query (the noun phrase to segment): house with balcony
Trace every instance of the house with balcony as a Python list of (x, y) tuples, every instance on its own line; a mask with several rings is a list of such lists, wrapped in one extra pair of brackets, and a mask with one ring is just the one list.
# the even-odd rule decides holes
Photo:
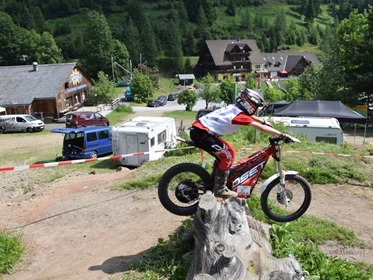
[(273, 79), (280, 77), (297, 76), (304, 72), (305, 68), (312, 64), (318, 67), (320, 62), (314, 53), (307, 52), (297, 53), (287, 53), (283, 52), (275, 53), (261, 53), (257, 45), (255, 40), (239, 40), (206, 40), (201, 52), (199, 59), (194, 69), (194, 73), (197, 79), (209, 73), (218, 81), (229, 79), (233, 79), (236, 81), (245, 81), (250, 74), (254, 74), (257, 78), (261, 77)]
[(255, 71), (263, 70), (264, 64), (263, 57), (257, 45), (255, 40), (239, 40), (206, 40), (201, 52), (199, 59), (194, 69), (195, 76), (198, 78), (204, 76), (208, 73), (216, 79), (214, 80), (223, 80), (232, 78), (237, 81), (243, 81), (247, 79), (249, 74)]

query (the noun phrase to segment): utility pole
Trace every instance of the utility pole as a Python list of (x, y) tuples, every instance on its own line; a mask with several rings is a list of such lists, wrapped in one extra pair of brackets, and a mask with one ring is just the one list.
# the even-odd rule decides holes
[(115, 84), (114, 66), (113, 61), (113, 55), (111, 55), (111, 59), (112, 73), (112, 77)]

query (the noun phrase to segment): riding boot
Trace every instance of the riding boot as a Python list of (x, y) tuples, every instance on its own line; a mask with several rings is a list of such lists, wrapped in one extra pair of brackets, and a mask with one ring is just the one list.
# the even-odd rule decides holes
[(237, 193), (230, 190), (225, 186), (229, 173), (229, 171), (224, 171), (216, 169), (215, 172), (215, 181), (213, 191), (215, 196), (218, 197), (236, 197), (237, 195)]

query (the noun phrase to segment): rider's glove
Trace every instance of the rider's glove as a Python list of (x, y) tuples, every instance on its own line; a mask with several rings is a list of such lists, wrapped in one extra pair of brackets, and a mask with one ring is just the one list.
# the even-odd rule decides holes
[(293, 139), (288, 135), (284, 133), (283, 132), (280, 136), (283, 141), (288, 144), (289, 143), (293, 142)]
[(264, 125), (266, 125), (272, 128), (273, 128), (273, 125), (265, 119), (264, 119), (262, 123)]

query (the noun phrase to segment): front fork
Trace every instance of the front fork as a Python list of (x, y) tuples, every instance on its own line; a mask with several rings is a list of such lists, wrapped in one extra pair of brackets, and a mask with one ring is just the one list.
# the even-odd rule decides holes
[(276, 186), (278, 187), (277, 196), (277, 200), (282, 204), (286, 206), (288, 206), (288, 205), (290, 201), (287, 197), (286, 191), (285, 180), (285, 173), (282, 168), (281, 163), (281, 151), (279, 145), (276, 145), (275, 149), (276, 151), (276, 156), (274, 159), (276, 172), (279, 174), (279, 181), (280, 183)]

